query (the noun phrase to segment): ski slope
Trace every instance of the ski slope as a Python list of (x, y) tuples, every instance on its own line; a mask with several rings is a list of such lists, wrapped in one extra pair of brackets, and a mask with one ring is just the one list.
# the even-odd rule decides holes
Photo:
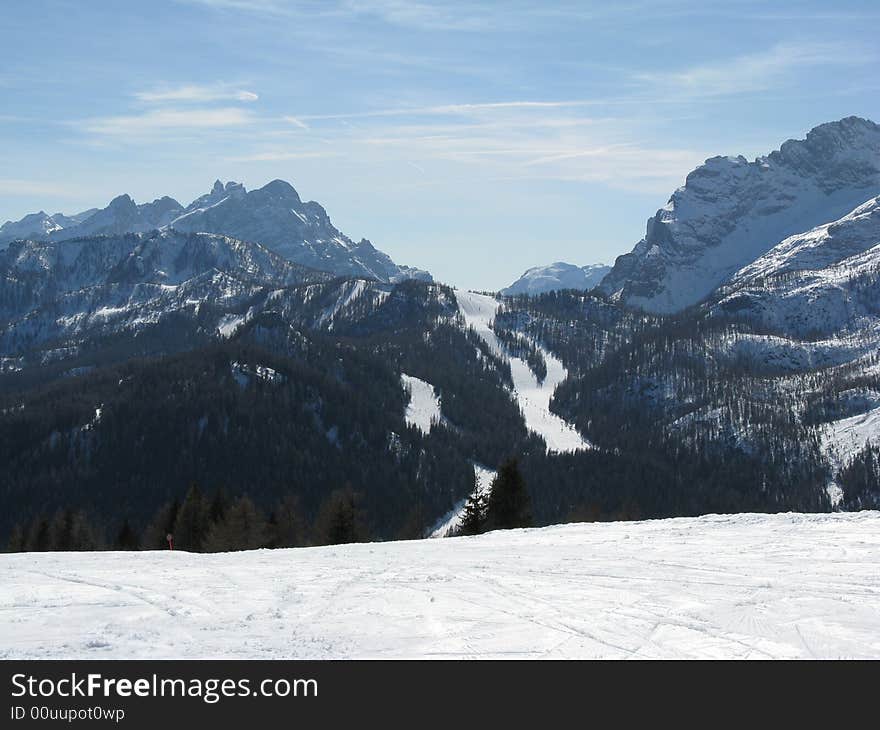
[(880, 436), (880, 408), (875, 408), (865, 413), (828, 423), (822, 441), (822, 448), (834, 468), (838, 470), (845, 466), (869, 444), (875, 444)]
[(432, 384), (418, 378), (402, 373), (401, 378), (402, 385), (409, 391), (410, 398), (405, 411), (406, 424), (417, 427), (423, 434), (428, 434), (435, 423), (439, 423), (442, 419), (440, 398)]
[(821, 443), (822, 450), (829, 462), (832, 472), (831, 480), (826, 488), (833, 507), (837, 507), (843, 500), (843, 491), (837, 480), (839, 473), (862, 451), (869, 445), (875, 445), (880, 437), (880, 408), (875, 408), (865, 413), (826, 424)]
[(495, 355), (508, 361), (514, 386), (514, 395), (524, 417), (527, 428), (538, 435), (544, 440), (548, 450), (562, 453), (592, 448), (575, 428), (550, 410), (550, 403), (557, 386), (567, 378), (567, 371), (560, 360), (547, 350), (536, 343), (546, 362), (547, 372), (544, 382), (540, 384), (525, 360), (508, 355), (492, 329), (491, 324), (501, 304), (491, 296), (456, 290), (455, 295), (466, 326), (472, 327)]
[(809, 515), (736, 515), (621, 523), (599, 523), (501, 532), (475, 537), (207, 555), (177, 552), (4, 554), (0, 556), (0, 658), (593, 658), (719, 657), (744, 658), (880, 657), (880, 512)]

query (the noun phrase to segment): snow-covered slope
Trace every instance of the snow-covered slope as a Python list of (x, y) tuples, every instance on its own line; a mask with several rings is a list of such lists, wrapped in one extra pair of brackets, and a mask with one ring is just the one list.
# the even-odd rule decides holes
[(75, 227), (97, 212), (97, 208), (69, 216), (59, 213), (50, 215), (42, 211), (27, 215), (18, 221), (8, 221), (0, 227), (0, 250), (6, 247), (10, 241), (27, 238), (38, 240), (46, 240), (53, 234), (57, 236), (64, 230)]
[(840, 218), (880, 192), (880, 127), (869, 120), (851, 117), (815, 127), (803, 140), (788, 140), (779, 150), (750, 162), (743, 157), (714, 157), (688, 175), (685, 185), (674, 192), (667, 205), (648, 220), (646, 236), (630, 253), (618, 258), (611, 272), (602, 281), (601, 290), (626, 303), (653, 312), (674, 312), (705, 299), (714, 289), (788, 237)]
[(401, 373), (401, 380), (410, 397), (406, 408), (405, 417), (407, 424), (415, 427), (425, 434), (429, 433), (433, 425), (441, 421), (441, 401), (433, 385), (416, 377)]
[(41, 240), (48, 238), (50, 234), (63, 228), (61, 224), (56, 221), (54, 216), (47, 215), (43, 210), (37, 213), (28, 214), (18, 221), (8, 221), (0, 227), (0, 248), (4, 247), (9, 241), (22, 238), (33, 238)]
[(831, 465), (832, 479), (828, 488), (834, 506), (838, 505), (844, 495), (835, 480), (842, 468), (848, 465), (859, 452), (869, 445), (877, 445), (880, 441), (880, 408), (873, 408), (865, 413), (831, 422), (824, 426), (821, 441), (823, 452)]
[(612, 267), (602, 264), (593, 264), (581, 267), (563, 262), (556, 262), (549, 265), (533, 267), (529, 269), (515, 282), (500, 292), (505, 295), (527, 294), (532, 295), (563, 289), (589, 290), (597, 286), (606, 274), (610, 271)]
[(733, 286), (761, 277), (775, 276), (790, 271), (821, 269), (868, 250), (880, 243), (880, 197), (874, 197), (860, 205), (844, 217), (787, 238), (750, 264), (739, 271), (730, 279)]
[(880, 289), (877, 284), (877, 272), (880, 267), (880, 198), (874, 197), (840, 219), (786, 239), (734, 275), (730, 284), (719, 289), (712, 311), (738, 315), (780, 334), (814, 338), (863, 331), (872, 333), (864, 344), (868, 347), (880, 335)]
[(260, 246), (213, 234), (190, 234), (168, 231), (141, 235), (103, 236), (63, 241), (15, 241), (0, 257), (0, 352), (19, 354), (44, 342), (87, 338), (126, 331), (130, 333), (186, 309), (197, 315), (200, 308), (237, 311), (248, 302), (248, 298), (268, 286), (281, 287), (306, 281), (320, 281), (328, 275), (301, 268)]
[(546, 349), (536, 345), (546, 363), (547, 375), (540, 383), (526, 361), (514, 356), (509, 356), (492, 329), (492, 323), (501, 303), (490, 296), (456, 290), (455, 295), (466, 326), (474, 329), (496, 356), (508, 360), (514, 387), (514, 395), (524, 417), (527, 428), (538, 435), (544, 440), (548, 450), (563, 453), (590, 448), (590, 444), (580, 435), (576, 428), (550, 410), (550, 403), (557, 386), (565, 380), (568, 373), (561, 361)]
[(876, 511), (851, 514), (749, 514), (635, 522), (595, 523), (490, 533), (478, 537), (219, 554), (190, 554), (182, 552), (40, 553), (0, 555), (0, 658), (258, 658), (799, 658), (880, 657), (880, 613), (877, 609), (880, 569), (880, 515)]

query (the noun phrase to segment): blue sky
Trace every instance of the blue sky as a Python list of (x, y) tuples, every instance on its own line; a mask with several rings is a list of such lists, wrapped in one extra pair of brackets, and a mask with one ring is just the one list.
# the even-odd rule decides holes
[(397, 261), (430, 269), (440, 280), (466, 287), (494, 289), (513, 281), (526, 267), (559, 259), (581, 264), (608, 261), (631, 248), (643, 234), (645, 221), (703, 158), (717, 154), (760, 155), (822, 122), (854, 114), (880, 121), (880, 6), (875, 2), (760, 2), (752, 0), (627, 2), (431, 2), (416, 0), (293, 2), (278, 0), (178, 0), (142, 2), (31, 0), (3, 4), (0, 75), (0, 222), (36, 210), (76, 212), (127, 191), (140, 203), (168, 193), (186, 204), (218, 179), (243, 181), (249, 189), (281, 177), (327, 208), (336, 226), (355, 239), (366, 236)]

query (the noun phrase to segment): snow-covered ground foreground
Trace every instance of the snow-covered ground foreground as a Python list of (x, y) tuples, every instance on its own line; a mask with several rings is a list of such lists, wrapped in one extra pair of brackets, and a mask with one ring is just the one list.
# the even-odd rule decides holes
[(452, 657), (674, 657), (880, 657), (880, 512), (856, 514), (714, 516), (692, 519), (559, 526), (537, 530), (501, 532), (479, 537), (211, 555), (162, 552), (124, 553), (7, 554), (0, 556), (0, 658), (111, 658), (228, 657), (245, 658)]

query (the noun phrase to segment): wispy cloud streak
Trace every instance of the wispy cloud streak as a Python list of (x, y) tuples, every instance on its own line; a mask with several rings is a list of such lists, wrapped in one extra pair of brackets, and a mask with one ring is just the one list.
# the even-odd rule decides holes
[(217, 101), (227, 101), (254, 102), (260, 97), (252, 91), (234, 87), (224, 84), (198, 85), (196, 83), (136, 92), (133, 96), (139, 101), (151, 104), (172, 103), (201, 103)]

